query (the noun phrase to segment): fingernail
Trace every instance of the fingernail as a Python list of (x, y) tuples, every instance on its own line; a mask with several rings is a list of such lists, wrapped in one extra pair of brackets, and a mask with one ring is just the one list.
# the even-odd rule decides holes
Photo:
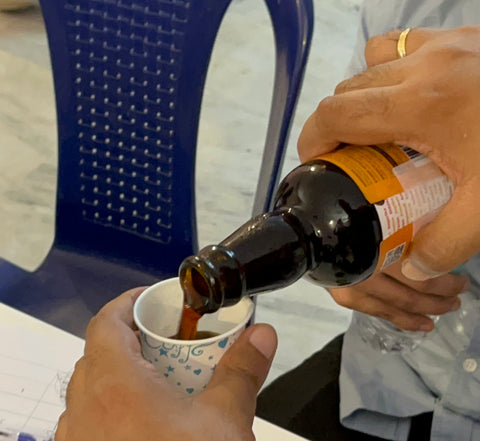
[(411, 258), (407, 258), (402, 262), (402, 266), (401, 270), (403, 275), (407, 278), (414, 281), (425, 281), (439, 276), (445, 273), (436, 272), (428, 268), (417, 260)]
[(458, 297), (455, 302), (450, 309), (451, 312), (455, 311), (459, 309), (461, 305), (461, 301)]
[(462, 289), (461, 293), (464, 293), (469, 291), (471, 284), (470, 280), (467, 279), (464, 284)]
[(427, 324), (427, 323), (420, 325), (419, 330), (423, 332), (430, 332), (434, 329), (434, 325), (431, 323)]
[(249, 341), (257, 350), (263, 354), (266, 359), (270, 360), (273, 356), (275, 352), (276, 348), (277, 340), (275, 332), (272, 327), (266, 326), (259, 326), (250, 334)]

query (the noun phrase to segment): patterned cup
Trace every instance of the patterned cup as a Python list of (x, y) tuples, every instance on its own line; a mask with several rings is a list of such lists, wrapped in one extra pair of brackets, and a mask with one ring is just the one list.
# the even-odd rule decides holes
[(155, 366), (168, 382), (187, 395), (194, 395), (202, 391), (208, 383), (218, 362), (226, 351), (234, 342), (245, 328), (254, 310), (253, 303), (247, 296), (234, 306), (222, 308), (214, 314), (206, 314), (199, 320), (198, 331), (209, 331), (220, 334), (216, 336), (199, 340), (180, 340), (170, 338), (177, 334), (180, 322), (183, 306), (183, 293), (178, 278), (172, 278), (153, 285), (145, 290), (137, 300), (134, 306), (134, 320), (140, 331), (142, 352), (143, 357)]

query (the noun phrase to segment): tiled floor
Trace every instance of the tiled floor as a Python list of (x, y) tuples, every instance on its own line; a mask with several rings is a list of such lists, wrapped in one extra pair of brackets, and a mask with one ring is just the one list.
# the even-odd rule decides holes
[[(265, 5), (261, 0), (234, 0), (223, 23), (216, 45), (207, 82), (200, 130), (197, 172), (199, 232), (201, 245), (219, 241), (250, 216), (269, 108), (274, 59), (273, 38)], [(28, 268), (34, 268), (46, 253), (53, 237), (54, 202), (56, 167), (56, 131), (52, 83), (45, 33), (39, 8), (35, 8), (18, 13), (0, 13), (0, 255)], [(326, 291), (303, 280), (281, 292), (267, 294), (259, 298), (257, 320), (274, 324), (279, 334), (279, 349), (269, 380), (292, 367), (346, 328), (351, 313), (336, 305)], [(316, 0), (316, 26), (313, 45), (284, 168), (285, 173), (297, 165), (296, 140), (303, 123), (321, 98), (331, 93), (335, 84), (340, 81), (351, 53), (355, 36), (358, 0)]]

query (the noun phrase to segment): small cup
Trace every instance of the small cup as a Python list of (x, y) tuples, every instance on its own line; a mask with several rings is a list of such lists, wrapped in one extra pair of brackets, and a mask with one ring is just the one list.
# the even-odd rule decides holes
[(140, 331), (142, 352), (143, 357), (155, 366), (158, 372), (165, 377), (168, 382), (186, 395), (194, 395), (205, 389), (213, 374), (214, 369), (223, 355), (239, 336), (246, 326), (253, 313), (254, 306), (250, 298), (245, 297), (234, 306), (222, 308), (212, 314), (205, 314), (198, 323), (198, 331), (211, 331), (220, 335), (200, 340), (180, 340), (172, 338), (178, 333), (183, 307), (183, 293), (178, 278), (172, 278), (153, 285), (146, 289), (139, 297), (134, 306), (134, 320)]

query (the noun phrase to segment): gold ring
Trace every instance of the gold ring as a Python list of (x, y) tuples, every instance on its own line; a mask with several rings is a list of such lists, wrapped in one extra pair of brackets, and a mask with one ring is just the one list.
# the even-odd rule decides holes
[(402, 31), (399, 37), (397, 44), (397, 53), (399, 58), (403, 58), (407, 55), (406, 50), (406, 40), (411, 28), (406, 28), (406, 29)]

